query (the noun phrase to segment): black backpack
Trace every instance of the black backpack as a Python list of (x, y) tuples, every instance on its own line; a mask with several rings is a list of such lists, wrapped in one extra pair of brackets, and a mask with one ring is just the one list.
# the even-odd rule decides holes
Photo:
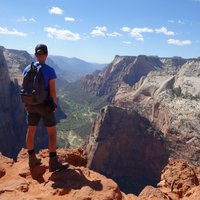
[(41, 67), (42, 69), (42, 65), (37, 66), (39, 67), (34, 66), (34, 65), (33, 61), (28, 67), (27, 72), (25, 75), (23, 79), (22, 88), (20, 91), (20, 93), (22, 101), (23, 102), (28, 105), (35, 105), (40, 104), (45, 102), (45, 101), (48, 97), (48, 90), (46, 90), (43, 77), (41, 72), (40, 71)]

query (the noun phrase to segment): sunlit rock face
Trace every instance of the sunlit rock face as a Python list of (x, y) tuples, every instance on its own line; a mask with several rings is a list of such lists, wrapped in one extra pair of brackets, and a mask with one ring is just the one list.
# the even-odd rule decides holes
[(132, 86), (139, 81), (142, 77), (147, 75), (151, 71), (159, 71), (163, 69), (168, 69), (168, 71), (176, 70), (180, 68), (187, 60), (179, 57), (166, 58), (162, 58), (155, 56), (148, 56), (144, 55), (134, 56), (119, 56), (117, 55), (111, 63), (103, 70), (96, 74), (92, 75), (87, 75), (83, 83), (83, 89), (92, 94), (98, 96), (106, 96), (107, 100), (112, 101), (112, 99), (115, 95), (122, 83), (129, 84), (127, 85)]
[(72, 149), (58, 149), (58, 159), (62, 162), (66, 162), (70, 165), (68, 169), (53, 172), (49, 172), (49, 162), (48, 151), (47, 149), (40, 151), (37, 156), (41, 158), (42, 164), (30, 170), (28, 166), (27, 150), (23, 149), (18, 156), (17, 162), (14, 163), (13, 160), (1, 155), (0, 152), (0, 199), (42, 199), (46, 200), (50, 199), (57, 200), (63, 199), (72, 200), (84, 200), (88, 199), (93, 200), (135, 200), (139, 198), (132, 194), (127, 195), (122, 192), (117, 184), (113, 180), (109, 179), (104, 176), (85, 167), (85, 161), (86, 159), (82, 152), (78, 149), (70, 150)]

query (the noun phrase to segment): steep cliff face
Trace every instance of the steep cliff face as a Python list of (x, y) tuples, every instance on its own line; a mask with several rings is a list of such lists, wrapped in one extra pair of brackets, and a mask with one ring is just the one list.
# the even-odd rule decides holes
[(111, 178), (117, 182), (122, 190), (126, 192), (131, 192), (138, 194), (145, 185), (155, 185), (159, 180), (161, 171), (168, 161), (167, 145), (160, 133), (153, 128), (148, 120), (142, 117), (134, 111), (128, 111), (120, 108), (107, 106), (107, 107), (102, 109), (93, 126), (91, 133), (86, 149), (88, 160), (87, 166), (92, 169)]
[(157, 72), (151, 72), (132, 87), (125, 85), (119, 89), (113, 100), (114, 105), (130, 109), (135, 109), (142, 115), (149, 119), (158, 129), (162, 131), (164, 135), (170, 142), (169, 146), (172, 157), (185, 159), (195, 164), (199, 165), (200, 163), (199, 153), (200, 139), (199, 135), (200, 129), (199, 121), (200, 105), (200, 91), (199, 87), (200, 81), (200, 60), (193, 60), (186, 63), (177, 71), (169, 72), (165, 70)]
[(25, 143), (25, 115), (24, 110), (22, 106), (20, 97), (19, 96), (19, 87), (16, 82), (11, 81), (9, 74), (8, 67), (2, 50), (0, 50), (0, 80), (2, 84), (0, 86), (0, 119), (1, 117), (0, 126), (0, 142), (1, 140), (0, 150), (3, 154), (14, 158), (18, 155), (17, 154), (21, 148)]
[(116, 56), (112, 62), (102, 71), (96, 75), (90, 75), (86, 76), (86, 78), (83, 84), (83, 89), (97, 96), (107, 96), (108, 100), (111, 100), (113, 96), (114, 96), (122, 82), (126, 83), (132, 86), (134, 84), (139, 81), (139, 79), (143, 76), (147, 75), (150, 71), (160, 69), (163, 65), (161, 61), (160, 61), (158, 57), (148, 56)]

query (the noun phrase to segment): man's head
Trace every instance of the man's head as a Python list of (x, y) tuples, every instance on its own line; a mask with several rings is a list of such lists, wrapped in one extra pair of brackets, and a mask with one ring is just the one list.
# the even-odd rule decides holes
[(48, 54), (48, 49), (46, 45), (44, 44), (38, 44), (35, 48), (35, 54), (41, 55)]
[(38, 61), (41, 62), (45, 62), (46, 59), (48, 55), (48, 49), (46, 45), (44, 44), (38, 44), (35, 48), (35, 55)]

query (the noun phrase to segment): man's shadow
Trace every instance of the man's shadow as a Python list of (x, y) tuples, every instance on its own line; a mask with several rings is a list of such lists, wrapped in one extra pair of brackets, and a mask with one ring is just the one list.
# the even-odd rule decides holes
[(52, 173), (52, 174), (49, 178), (50, 181), (53, 181), (52, 187), (55, 189), (62, 189), (61, 191), (61, 195), (67, 194), (68, 193), (73, 189), (77, 190), (80, 189), (85, 186), (88, 186), (94, 190), (98, 191), (102, 190), (103, 186), (102, 188), (101, 180), (97, 180), (93, 181), (88, 180), (80, 169), (67, 169), (65, 170), (57, 171)]
[(47, 167), (42, 165), (40, 166), (41, 165), (34, 167), (36, 168), (30, 169), (30, 173), (31, 177), (39, 183), (44, 183), (45, 181), (43, 177), (43, 176), (46, 171)]

